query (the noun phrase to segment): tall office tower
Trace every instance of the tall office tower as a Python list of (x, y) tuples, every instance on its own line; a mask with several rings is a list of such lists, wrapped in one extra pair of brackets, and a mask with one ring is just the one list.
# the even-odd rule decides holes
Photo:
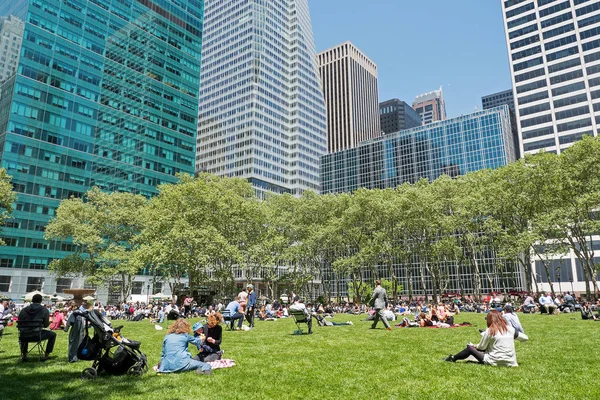
[(98, 0), (15, 0), (0, 4), (0, 16), (8, 10), (26, 16), (21, 55), (16, 74), (0, 86), (3, 95), (0, 101), (0, 162), (12, 177), (18, 198), (13, 215), (1, 232), (7, 245), (0, 247), (0, 284), (10, 287), (12, 296), (43, 287), (48, 294), (71, 283), (64, 280), (57, 281), (44, 270), (52, 259), (66, 256), (75, 249), (70, 242), (49, 242), (43, 239), (45, 227), (62, 199), (81, 196), (94, 185), (108, 191), (127, 191), (152, 197), (158, 184), (176, 182), (177, 172), (194, 173), (194, 147), (197, 121), (202, 31), (203, 2), (198, 0), (156, 0), (122, 1)]
[(517, 126), (513, 91), (510, 89), (508, 90), (488, 95), (482, 97), (482, 106), (484, 110), (494, 108), (502, 105), (506, 105), (509, 107), (512, 132), (513, 134), (516, 158), (520, 158), (520, 151), (518, 130)]
[(545, 0), (505, 0), (502, 5), (513, 87), (516, 98), (516, 112), (521, 154), (536, 152), (543, 148), (558, 153), (581, 138), (583, 134), (597, 135), (600, 122), (600, 73), (600, 2), (584, 0), (551, 1)]
[(349, 41), (318, 54), (321, 78), (327, 111), (327, 120), (328, 152), (330, 153), (355, 147), (361, 142), (381, 135), (380, 122), (378, 108), (377, 66)]
[(447, 119), (445, 102), (443, 98), (442, 86), (440, 89), (420, 95), (416, 96), (415, 100), (413, 103), (412, 108), (420, 115), (424, 125), (439, 121)]
[(19, 58), (19, 54), (23, 37), (24, 25), (23, 21), (16, 16), (10, 15), (11, 16), (0, 17), (0, 84), (16, 72)]
[(224, 176), (245, 177), (253, 186), (258, 196), (262, 197), (269, 192), (299, 195), (308, 188), (319, 192), (319, 157), (326, 152), (326, 120), (324, 102), (319, 81), (313, 37), (307, 0), (206, 0), (203, 43), (203, 67), (201, 77), (202, 87), (200, 98), (196, 169)]
[(379, 104), (380, 121), (381, 131), (386, 134), (392, 133), (411, 128), (421, 126), (422, 122), (420, 115), (405, 102), (398, 99), (392, 99)]

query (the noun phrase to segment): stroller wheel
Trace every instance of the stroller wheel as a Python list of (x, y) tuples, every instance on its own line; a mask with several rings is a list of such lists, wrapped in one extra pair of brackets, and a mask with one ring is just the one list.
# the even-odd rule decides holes
[(145, 371), (144, 370), (143, 366), (139, 365), (136, 364), (129, 368), (129, 369), (127, 372), (128, 375), (133, 376), (139, 376), (143, 375)]
[(81, 374), (81, 379), (84, 380), (91, 380), (97, 378), (98, 374), (97, 370), (93, 368), (87, 368), (83, 370)]

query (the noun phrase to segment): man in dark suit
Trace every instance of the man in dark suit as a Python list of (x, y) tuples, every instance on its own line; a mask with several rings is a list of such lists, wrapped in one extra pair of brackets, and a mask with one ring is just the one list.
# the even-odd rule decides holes
[(374, 321), (370, 329), (375, 329), (380, 318), (387, 330), (392, 330), (384, 314), (384, 310), (386, 309), (387, 298), (387, 294), (385, 289), (381, 285), (380, 281), (376, 279), (375, 284), (376, 286), (373, 292), (372, 297), (369, 303), (371, 307), (375, 308)]

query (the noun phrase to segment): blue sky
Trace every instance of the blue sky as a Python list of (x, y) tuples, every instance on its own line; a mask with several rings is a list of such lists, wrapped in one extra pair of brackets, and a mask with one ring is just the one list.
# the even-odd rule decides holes
[(352, 42), (378, 65), (379, 97), (381, 101), (396, 97), (411, 104), (416, 95), (443, 87), (448, 116), (452, 117), (472, 112), (476, 106), (481, 108), (481, 96), (511, 88), (510, 74), (500, 2), (496, 0), (309, 0), (311, 16), (316, 47), (319, 52), (348, 40)]

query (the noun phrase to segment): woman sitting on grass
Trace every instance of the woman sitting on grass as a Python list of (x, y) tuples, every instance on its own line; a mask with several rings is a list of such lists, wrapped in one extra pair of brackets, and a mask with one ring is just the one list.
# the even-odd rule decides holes
[(203, 362), (193, 359), (191, 354), (188, 349), (188, 344), (193, 344), (200, 347), (203, 343), (203, 339), (200, 337), (195, 338), (190, 335), (191, 328), (188, 322), (184, 319), (178, 319), (169, 329), (167, 334), (163, 342), (161, 360), (156, 372), (162, 373), (181, 372), (195, 370), (198, 375), (211, 375), (212, 371), (211, 366)]
[(487, 329), (482, 334), (480, 343), (476, 345), (469, 343), (465, 349), (457, 354), (448, 356), (445, 361), (453, 362), (466, 359), (471, 355), (481, 364), (485, 364), (495, 366), (518, 366), (516, 358), (516, 353), (514, 344), (514, 340), (527, 341), (528, 337), (524, 334), (518, 332), (504, 320), (501, 313), (496, 310), (492, 310), (486, 315)]

